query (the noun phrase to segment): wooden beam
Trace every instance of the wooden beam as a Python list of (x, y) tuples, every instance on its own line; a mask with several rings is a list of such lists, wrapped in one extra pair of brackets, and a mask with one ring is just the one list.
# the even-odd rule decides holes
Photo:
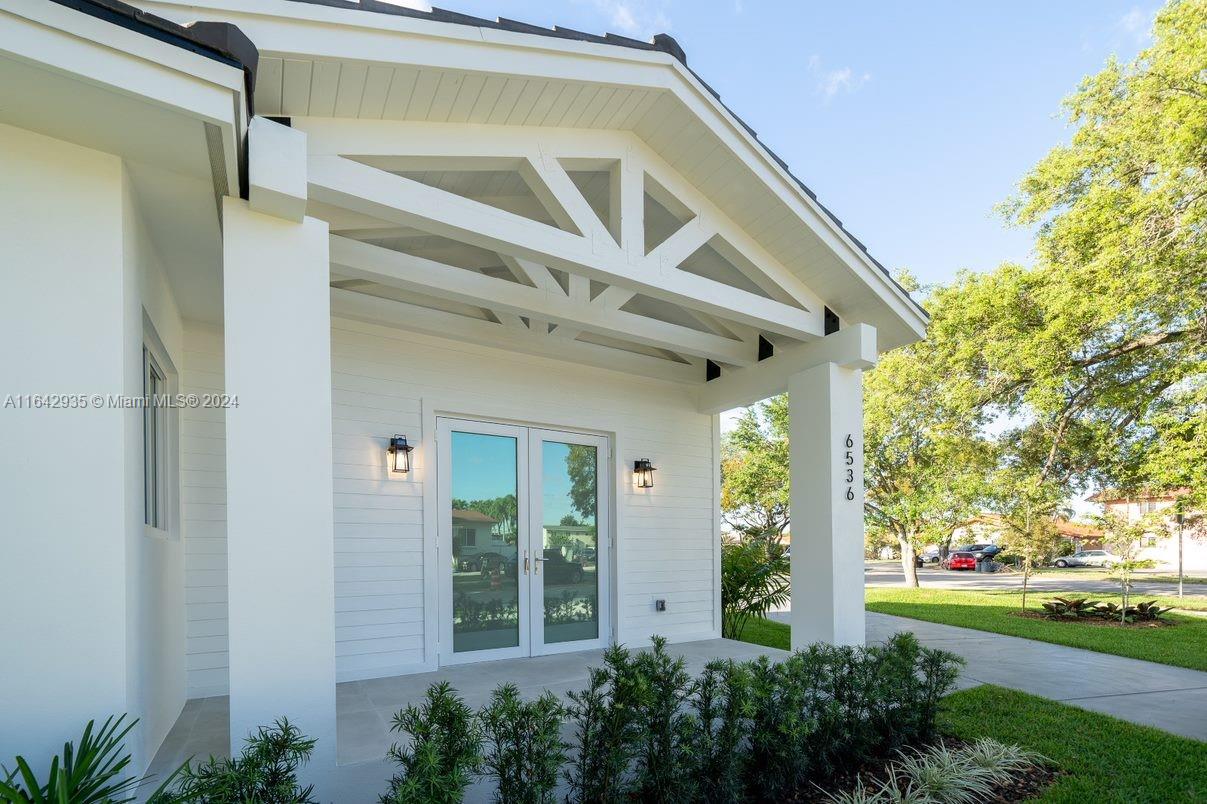
[(807, 341), (820, 335), (820, 321), (806, 311), (682, 271), (650, 272), (646, 262), (633, 262), (613, 241), (582, 237), (337, 156), (311, 155), (309, 165), (309, 191), (312, 199), (463, 241), (499, 253), (522, 258), (612, 284), (617, 284), (653, 297)]
[(683, 352), (738, 365), (752, 365), (757, 357), (755, 350), (743, 342), (623, 311), (607, 309), (604, 305), (568, 297), (558, 288), (556, 293), (487, 276), (483, 274), (335, 235), (330, 235), (330, 262), (340, 275), (370, 281), (530, 318), (532, 332), (548, 334), (548, 323), (571, 327), (678, 352)]
[(874, 366), (878, 360), (876, 329), (868, 324), (855, 324), (832, 335), (776, 352), (775, 356), (744, 369), (726, 373), (705, 385), (699, 392), (698, 409), (701, 413), (716, 413), (756, 402), (786, 391), (790, 377), (811, 367), (830, 362), (844, 367), (865, 369)]
[(694, 366), (658, 358), (619, 350), (584, 342), (532, 337), (531, 333), (506, 327), (502, 325), (397, 301), (375, 297), (353, 291), (331, 288), (331, 309), (334, 316), (405, 329), (447, 338), (453, 333), (455, 339), (490, 347), (498, 348), (682, 384), (694, 384), (700, 381)]

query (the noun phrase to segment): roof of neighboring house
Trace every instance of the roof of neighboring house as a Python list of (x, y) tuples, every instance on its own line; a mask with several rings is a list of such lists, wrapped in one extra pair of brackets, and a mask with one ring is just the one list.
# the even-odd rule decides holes
[(493, 524), (499, 521), (479, 511), (471, 509), (452, 509), (452, 517), (453, 521), (466, 522), (472, 522), (486, 524)]
[(1089, 501), (1104, 503), (1119, 502), (1135, 502), (1165, 500), (1173, 500), (1190, 493), (1190, 488), (1183, 487), (1169, 490), (1146, 490), (1126, 492), (1111, 488), (1103, 489), (1085, 499)]
[(1104, 534), (1101, 530), (1089, 525), (1076, 523), (1065, 520), (1057, 519), (1054, 524), (1055, 529), (1059, 534), (1068, 538), (1087, 539), (1095, 539), (1099, 538)]

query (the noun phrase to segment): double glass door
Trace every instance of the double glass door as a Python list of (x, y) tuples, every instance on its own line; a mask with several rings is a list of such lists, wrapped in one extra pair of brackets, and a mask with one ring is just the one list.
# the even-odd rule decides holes
[(437, 419), (439, 471), (440, 652), (442, 664), (586, 649), (608, 642), (608, 593), (607, 442), (600, 436), (449, 418)]

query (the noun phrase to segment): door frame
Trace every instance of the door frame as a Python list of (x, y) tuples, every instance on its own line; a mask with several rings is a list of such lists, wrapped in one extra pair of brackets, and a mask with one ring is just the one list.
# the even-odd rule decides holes
[[(434, 610), (434, 626), (426, 629), (432, 639), (436, 667), (586, 650), (610, 644), (614, 637), (613, 609), (617, 590), (614, 573), (616, 540), (613, 530), (612, 437), (589, 430), (547, 426), (433, 410), (431, 416), (436, 462), (435, 481), (425, 494), (425, 520), (429, 513), (434, 521), (431, 560), (425, 562), (425, 599)], [(537, 584), (527, 581), (520, 583), (520, 606), (528, 606), (528, 617), (520, 616), (518, 646), (455, 653), (453, 649), (453, 604), (452, 575), (449, 565), (452, 531), (451, 494), (445, 500), (445, 490), (451, 491), (451, 433), (455, 431), (517, 438), (517, 557), (521, 557), (525, 548), (531, 549), (536, 521), (531, 511), (533, 481), (529, 469), (542, 463), (532, 457), (532, 444), (562, 438), (564, 443), (582, 443), (597, 446), (597, 586), (601, 601), (597, 606), (599, 636), (594, 640), (547, 644), (533, 636), (537, 623), (543, 628), (543, 578), (539, 588), (539, 607), (531, 603), (538, 595), (532, 592)], [(431, 571), (436, 575), (435, 583), (429, 583)], [(425, 621), (430, 627), (433, 621), (425, 615)], [(543, 546), (543, 534), (536, 538)]]
[(444, 505), (446, 489), (451, 503), (451, 444), (453, 431), (514, 438), (516, 444), (517, 555), (526, 547), (529, 491), (528, 469), (530, 464), (527, 433), (522, 426), (441, 416), (437, 418), (438, 473), (437, 550), (438, 583), (440, 603), (438, 611), (439, 663), (445, 665), (529, 656), (529, 618), (522, 616), (523, 607), (527, 605), (528, 592), (525, 584), (517, 580), (520, 611), (517, 646), (455, 653), (453, 647), (453, 579), (449, 563), (453, 535), (451, 505)]
[(541, 495), (543, 460), (538, 458), (543, 440), (596, 447), (596, 542), (597, 604), (596, 608), (598, 635), (595, 639), (550, 643), (544, 641), (544, 574), (530, 576), (529, 635), (532, 656), (547, 655), (605, 647), (611, 642), (611, 580), (612, 550), (610, 506), (610, 493), (605, 487), (610, 476), (608, 472), (609, 440), (603, 436), (567, 430), (530, 427), (529, 432), (529, 481), (532, 492), (529, 502), (529, 545), (533, 552), (534, 570), (540, 565), (536, 563), (536, 550), (543, 550), (543, 526), (541, 514)]

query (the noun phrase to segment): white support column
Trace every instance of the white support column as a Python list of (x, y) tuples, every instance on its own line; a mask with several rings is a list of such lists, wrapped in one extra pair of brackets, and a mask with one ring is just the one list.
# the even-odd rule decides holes
[(815, 642), (862, 645), (865, 637), (864, 594), (862, 370), (826, 362), (796, 373), (788, 381), (790, 432), (791, 531), (792, 539), (791, 647), (795, 650)]
[(303, 771), (323, 795), (325, 773), (334, 767), (337, 735), (334, 622), (332, 431), (328, 225), (310, 217), (296, 223), (253, 211), (246, 202), (226, 197), (223, 208), (226, 390), (238, 398), (238, 407), (227, 410), (227, 468), (230, 707), (231, 745), (236, 751), (251, 730), (286, 715), (307, 735), (318, 740), (315, 755)]

